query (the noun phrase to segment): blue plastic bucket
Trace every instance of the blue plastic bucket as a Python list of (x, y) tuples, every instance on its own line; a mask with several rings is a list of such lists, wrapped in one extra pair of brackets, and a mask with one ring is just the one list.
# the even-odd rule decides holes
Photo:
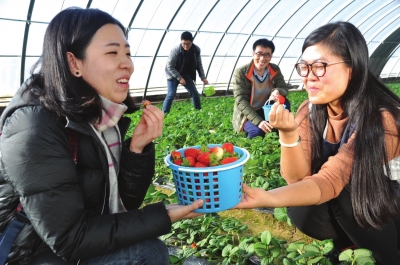
[[(273, 105), (273, 104), (271, 105), (265, 105), (262, 107), (264, 112), (264, 117), (266, 121), (269, 121), (269, 115), (271, 108)], [(284, 105), (284, 109), (286, 109), (286, 105)]]
[[(199, 168), (179, 166), (172, 162), (170, 155), (166, 156), (164, 160), (166, 164), (172, 171), (174, 183), (178, 199), (179, 205), (188, 205), (199, 199), (203, 199), (204, 205), (193, 212), (202, 213), (211, 213), (226, 210), (234, 207), (242, 200), (242, 190), (243, 172), (244, 164), (249, 160), (250, 156), (247, 150), (235, 146), (234, 150), (240, 157), (237, 161), (224, 165), (209, 167)], [(183, 155), (186, 148), (177, 150)], [(220, 146), (216, 144), (211, 146), (211, 144), (207, 147)], [(192, 146), (197, 149), (201, 146)]]

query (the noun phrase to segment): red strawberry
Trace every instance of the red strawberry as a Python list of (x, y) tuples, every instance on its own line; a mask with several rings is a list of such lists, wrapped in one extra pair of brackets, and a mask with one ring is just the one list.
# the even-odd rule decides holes
[(224, 150), (220, 147), (211, 147), (210, 150), (210, 152), (215, 154), (215, 156), (218, 161), (222, 158)]
[(184, 160), (183, 161), (182, 165), (188, 167), (194, 167), (194, 166), (196, 162), (195, 158), (191, 157), (186, 157), (182, 159)]
[(238, 160), (238, 158), (236, 157), (226, 157), (228, 158), (224, 158), (221, 162), (222, 166), (223, 165), (227, 164), (232, 163)]
[(232, 154), (234, 153), (234, 145), (231, 143), (227, 142), (227, 143), (222, 144), (222, 146), (221, 146), (223, 150)]
[(191, 244), (191, 248), (193, 249), (197, 247), (196, 242), (195, 242)]
[(171, 152), (171, 157), (174, 162), (176, 159), (181, 159), (182, 157), (181, 153), (179, 151), (175, 150)]
[(204, 153), (200, 154), (197, 158), (197, 161), (207, 166), (210, 164), (210, 157), (211, 153)]
[(177, 159), (172, 162), (175, 164), (181, 166), (183, 162), (182, 159)]
[(191, 157), (195, 159), (196, 159), (198, 154), (197, 153), (197, 149), (195, 148), (188, 148), (184, 150), (184, 155), (187, 159), (187, 157)]
[(279, 104), (284, 104), (285, 102), (285, 98), (281, 95), (279, 95), (278, 98)]
[(204, 165), (204, 164), (200, 162), (196, 162), (196, 163), (194, 167), (207, 167), (207, 165)]

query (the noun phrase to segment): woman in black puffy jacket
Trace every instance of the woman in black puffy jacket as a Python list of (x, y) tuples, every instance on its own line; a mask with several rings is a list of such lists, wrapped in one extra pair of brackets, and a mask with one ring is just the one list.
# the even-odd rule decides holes
[(30, 77), (19, 90), (3, 113), (0, 120), (0, 229), (3, 233), (15, 215), (19, 203), (25, 211), (28, 221), (16, 238), (7, 259), (8, 264), (169, 264), (167, 247), (157, 237), (170, 231), (172, 221), (198, 216), (192, 211), (203, 205), (201, 200), (187, 206), (153, 204), (140, 208), (154, 173), (155, 159), (154, 139), (161, 136), (164, 116), (161, 110), (151, 105), (145, 106), (140, 120), (133, 132), (132, 137), (124, 141), (130, 119), (121, 115), (137, 110), (129, 95), (129, 81), (134, 69), (124, 27), (110, 15), (97, 9), (70, 8), (62, 11), (50, 22), (45, 35), (42, 55)]

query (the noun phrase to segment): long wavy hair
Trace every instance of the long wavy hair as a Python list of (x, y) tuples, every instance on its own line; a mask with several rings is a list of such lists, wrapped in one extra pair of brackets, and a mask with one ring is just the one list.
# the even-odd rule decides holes
[[(102, 105), (101, 100), (96, 90), (81, 77), (77, 77), (72, 74), (68, 63), (67, 52), (72, 52), (78, 59), (85, 60), (86, 50), (98, 29), (107, 24), (116, 24), (125, 34), (125, 29), (120, 22), (107, 13), (97, 9), (85, 9), (73, 7), (63, 10), (54, 17), (49, 24), (45, 33), (43, 47), (42, 55), (32, 68), (31, 75), (24, 93), (34, 88), (33, 96), (38, 97), (42, 105), (47, 109), (56, 113), (61, 116), (65, 116), (73, 120), (79, 121), (94, 122), (101, 119), (102, 115)], [(127, 113), (132, 112), (137, 109), (133, 100), (128, 93), (124, 103), (128, 108)]]
[[(306, 39), (302, 48), (303, 53), (307, 47), (320, 44), (333, 54), (341, 58), (352, 70), (351, 78), (345, 91), (340, 100), (345, 115), (349, 116), (349, 122), (353, 127), (356, 134), (354, 142), (354, 161), (349, 186), (354, 216), (357, 222), (361, 227), (378, 229), (399, 216), (399, 207), (395, 190), (394, 182), (390, 180), (391, 174), (388, 164), (385, 142), (385, 131), (382, 120), (382, 110), (389, 111), (396, 121), (397, 130), (400, 131), (400, 98), (381, 82), (368, 68), (369, 58), (366, 42), (360, 31), (353, 24), (346, 22), (337, 22), (327, 24), (313, 31)], [(327, 105), (312, 105), (310, 123), (312, 135), (312, 173), (317, 173), (323, 164), (322, 153), (323, 132), (328, 118)]]

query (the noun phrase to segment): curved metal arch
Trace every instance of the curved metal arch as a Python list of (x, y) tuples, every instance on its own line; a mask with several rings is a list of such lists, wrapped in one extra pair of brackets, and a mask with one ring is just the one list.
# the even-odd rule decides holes
[(207, 19), (211, 13), (220, 1), (221, 0), (217, 0), (209, 11), (208, 13), (203, 20), (196, 31), (195, 35), (193, 36), (193, 40), (199, 32), (200, 29)]
[(259, 26), (262, 22), (267, 16), (274, 8), (280, 1), (281, 0), (278, 0), (269, 10), (260, 20), (258, 24), (254, 27), (253, 31), (249, 34), (248, 38), (244, 44), (243, 47), (237, 57), (236, 61), (232, 70), (232, 71), (228, 84), (226, 92), (230, 91), (229, 90), (230, 85), (235, 69), (238, 62), (245, 47), (255, 31)]
[(375, 37), (380, 34), (383, 30), (384, 29), (389, 25), (393, 23), (393, 22), (399, 18), (400, 18), (400, 14), (398, 14), (397, 17), (394, 17), (388, 22), (383, 26), (382, 25), (381, 30), (376, 33), (371, 39), (372, 40), (368, 42), (368, 44), (372, 42)]
[[(287, 47), (281, 58), (278, 63), (279, 64), (289, 48), (293, 42), (304, 28), (314, 19), (310, 19), (297, 33), (296, 36), (295, 36)], [(329, 21), (334, 17), (341, 12), (353, 2), (354, 2), (354, 0), (350, 2), (349, 3), (330, 18)], [(291, 77), (292, 77), (295, 70), (293, 68), (288, 80), (288, 83), (290, 83)], [(321, 9), (317, 14), (321, 12), (324, 9), (331, 3), (334, 1), (331, 1), (322, 8)], [(299, 56), (298, 58), (300, 58)]]
[[(378, 12), (380, 10), (390, 3), (390, 2), (388, 3), (387, 4), (382, 6), (367, 18), (357, 26), (356, 26), (357, 28), (372, 16)], [(347, 19), (348, 22), (352, 17), (353, 17), (364, 9), (369, 5), (374, 2), (372, 1), (366, 5), (365, 6), (361, 8)], [(291, 79), (291, 77), (292, 77), (295, 70), (296, 69), (293, 69), (288, 81), (289, 83)], [(299, 60), (301, 56), (299, 56), (298, 58)], [(342, 8), (341, 12), (343, 10)]]
[[(377, 24), (381, 21), (380, 19), (375, 22), (376, 23), (371, 24), (371, 26), (362, 33), (364, 35), (370, 30)], [(397, 7), (392, 10), (386, 13), (385, 13), (383, 17), (386, 16), (394, 11), (400, 7)], [(379, 11), (375, 12), (373, 13), (375, 14)], [(370, 18), (373, 16), (371, 15), (369, 18)], [(375, 36), (379, 34), (380, 32), (379, 33), (375, 35)]]
[(22, 85), (25, 80), (24, 74), (25, 72), (25, 67), (26, 53), (29, 30), (31, 22), (31, 18), (33, 9), (35, 2), (35, 0), (31, 0), (30, 3), (28, 10), (27, 17), (24, 34), (22, 51), (21, 58), (20, 80), (20, 85)]
[(236, 19), (241, 12), (243, 11), (250, 1), (251, 0), (248, 0), (243, 6), (232, 20), (224, 32), (217, 46), (216, 47), (214, 52), (211, 58), (210, 63), (207, 70), (206, 75), (207, 78), (210, 69), (212, 65), (212, 62), (219, 47), (223, 40), (225, 35), (226, 35), (228, 30)]
[[(306, 1), (295, 10), (291, 15), (281, 26), (276, 32), (272, 38), (271, 37), (271, 41), (273, 41), (273, 39), (277, 36), (279, 32), (286, 24), (289, 20), (291, 20), (294, 15), (308, 2), (308, 0)], [(279, 64), (281, 60), (280, 60), (278, 64), (279, 66)], [(291, 74), (290, 78), (292, 76)]]
[(370, 56), (369, 64), (369, 68), (371, 72), (378, 76), (380, 75), (385, 65), (387, 64), (388, 58), (390, 58), (393, 53), (394, 50), (399, 47), (400, 41), (400, 27), (399, 27), (394, 30), (394, 31), (390, 33), (390, 35), (386, 37)]
[(306, 1), (295, 10), (290, 16), (281, 26), (276, 32), (272, 38), (271, 37), (271, 41), (276, 37), (279, 32), (286, 24), (289, 20), (291, 20), (294, 15), (295, 14), (310, 0), (308, 0)]
[(88, 2), (86, 8), (86, 9), (90, 8), (91, 4), (92, 4), (92, 0), (88, 0)]
[(132, 17), (128, 25), (127, 26), (125, 34), (129, 34), (128, 33), (130, 30), (130, 28), (133, 23), (134, 19), (136, 18), (137, 14), (141, 7), (144, 1), (145, 0), (141, 0), (132, 16)]
[[(283, 52), (281, 57), (279, 61), (278, 60), (278, 65), (279, 65), (290, 46), (300, 33), (315, 17), (330, 4), (334, 1), (332, 0), (329, 2), (317, 12), (318, 13), (314, 15), (313, 18), (308, 20), (301, 29), (298, 30), (298, 31), (292, 39), (292, 40), (288, 45), (285, 51)], [(337, 14), (336, 12), (335, 16)]]
[(168, 30), (175, 18), (186, 1), (187, 0), (183, 0), (179, 7), (177, 9), (174, 15), (171, 19), (165, 30), (163, 35), (160, 41), (156, 51), (153, 57), (152, 63), (149, 72), (148, 77), (146, 83), (143, 99), (146, 99), (146, 96), (148, 85), (151, 75), (154, 64), (157, 57), (157, 55), (165, 37)]
[[(361, 22), (356, 26), (358, 28), (363, 24), (371, 17), (388, 5), (394, 1), (390, 1), (392, 2), (387, 2), (387, 3), (381, 6), (379, 7), (381, 8), (376, 9), (372, 14), (368, 16)], [(357, 12), (352, 16), (348, 19), (348, 21), (362, 10), (370, 4), (374, 2), (375, 1), (371, 1), (370, 3), (366, 5)]]
[[(393, 71), (397, 64), (398, 62), (399, 64), (400, 59), (400, 55), (399, 57), (394, 64), (388, 75), (388, 79), (390, 76), (390, 75)], [(394, 50), (395, 51), (400, 47), (398, 46), (399, 47)], [(392, 54), (393, 56), (393, 53)]]

